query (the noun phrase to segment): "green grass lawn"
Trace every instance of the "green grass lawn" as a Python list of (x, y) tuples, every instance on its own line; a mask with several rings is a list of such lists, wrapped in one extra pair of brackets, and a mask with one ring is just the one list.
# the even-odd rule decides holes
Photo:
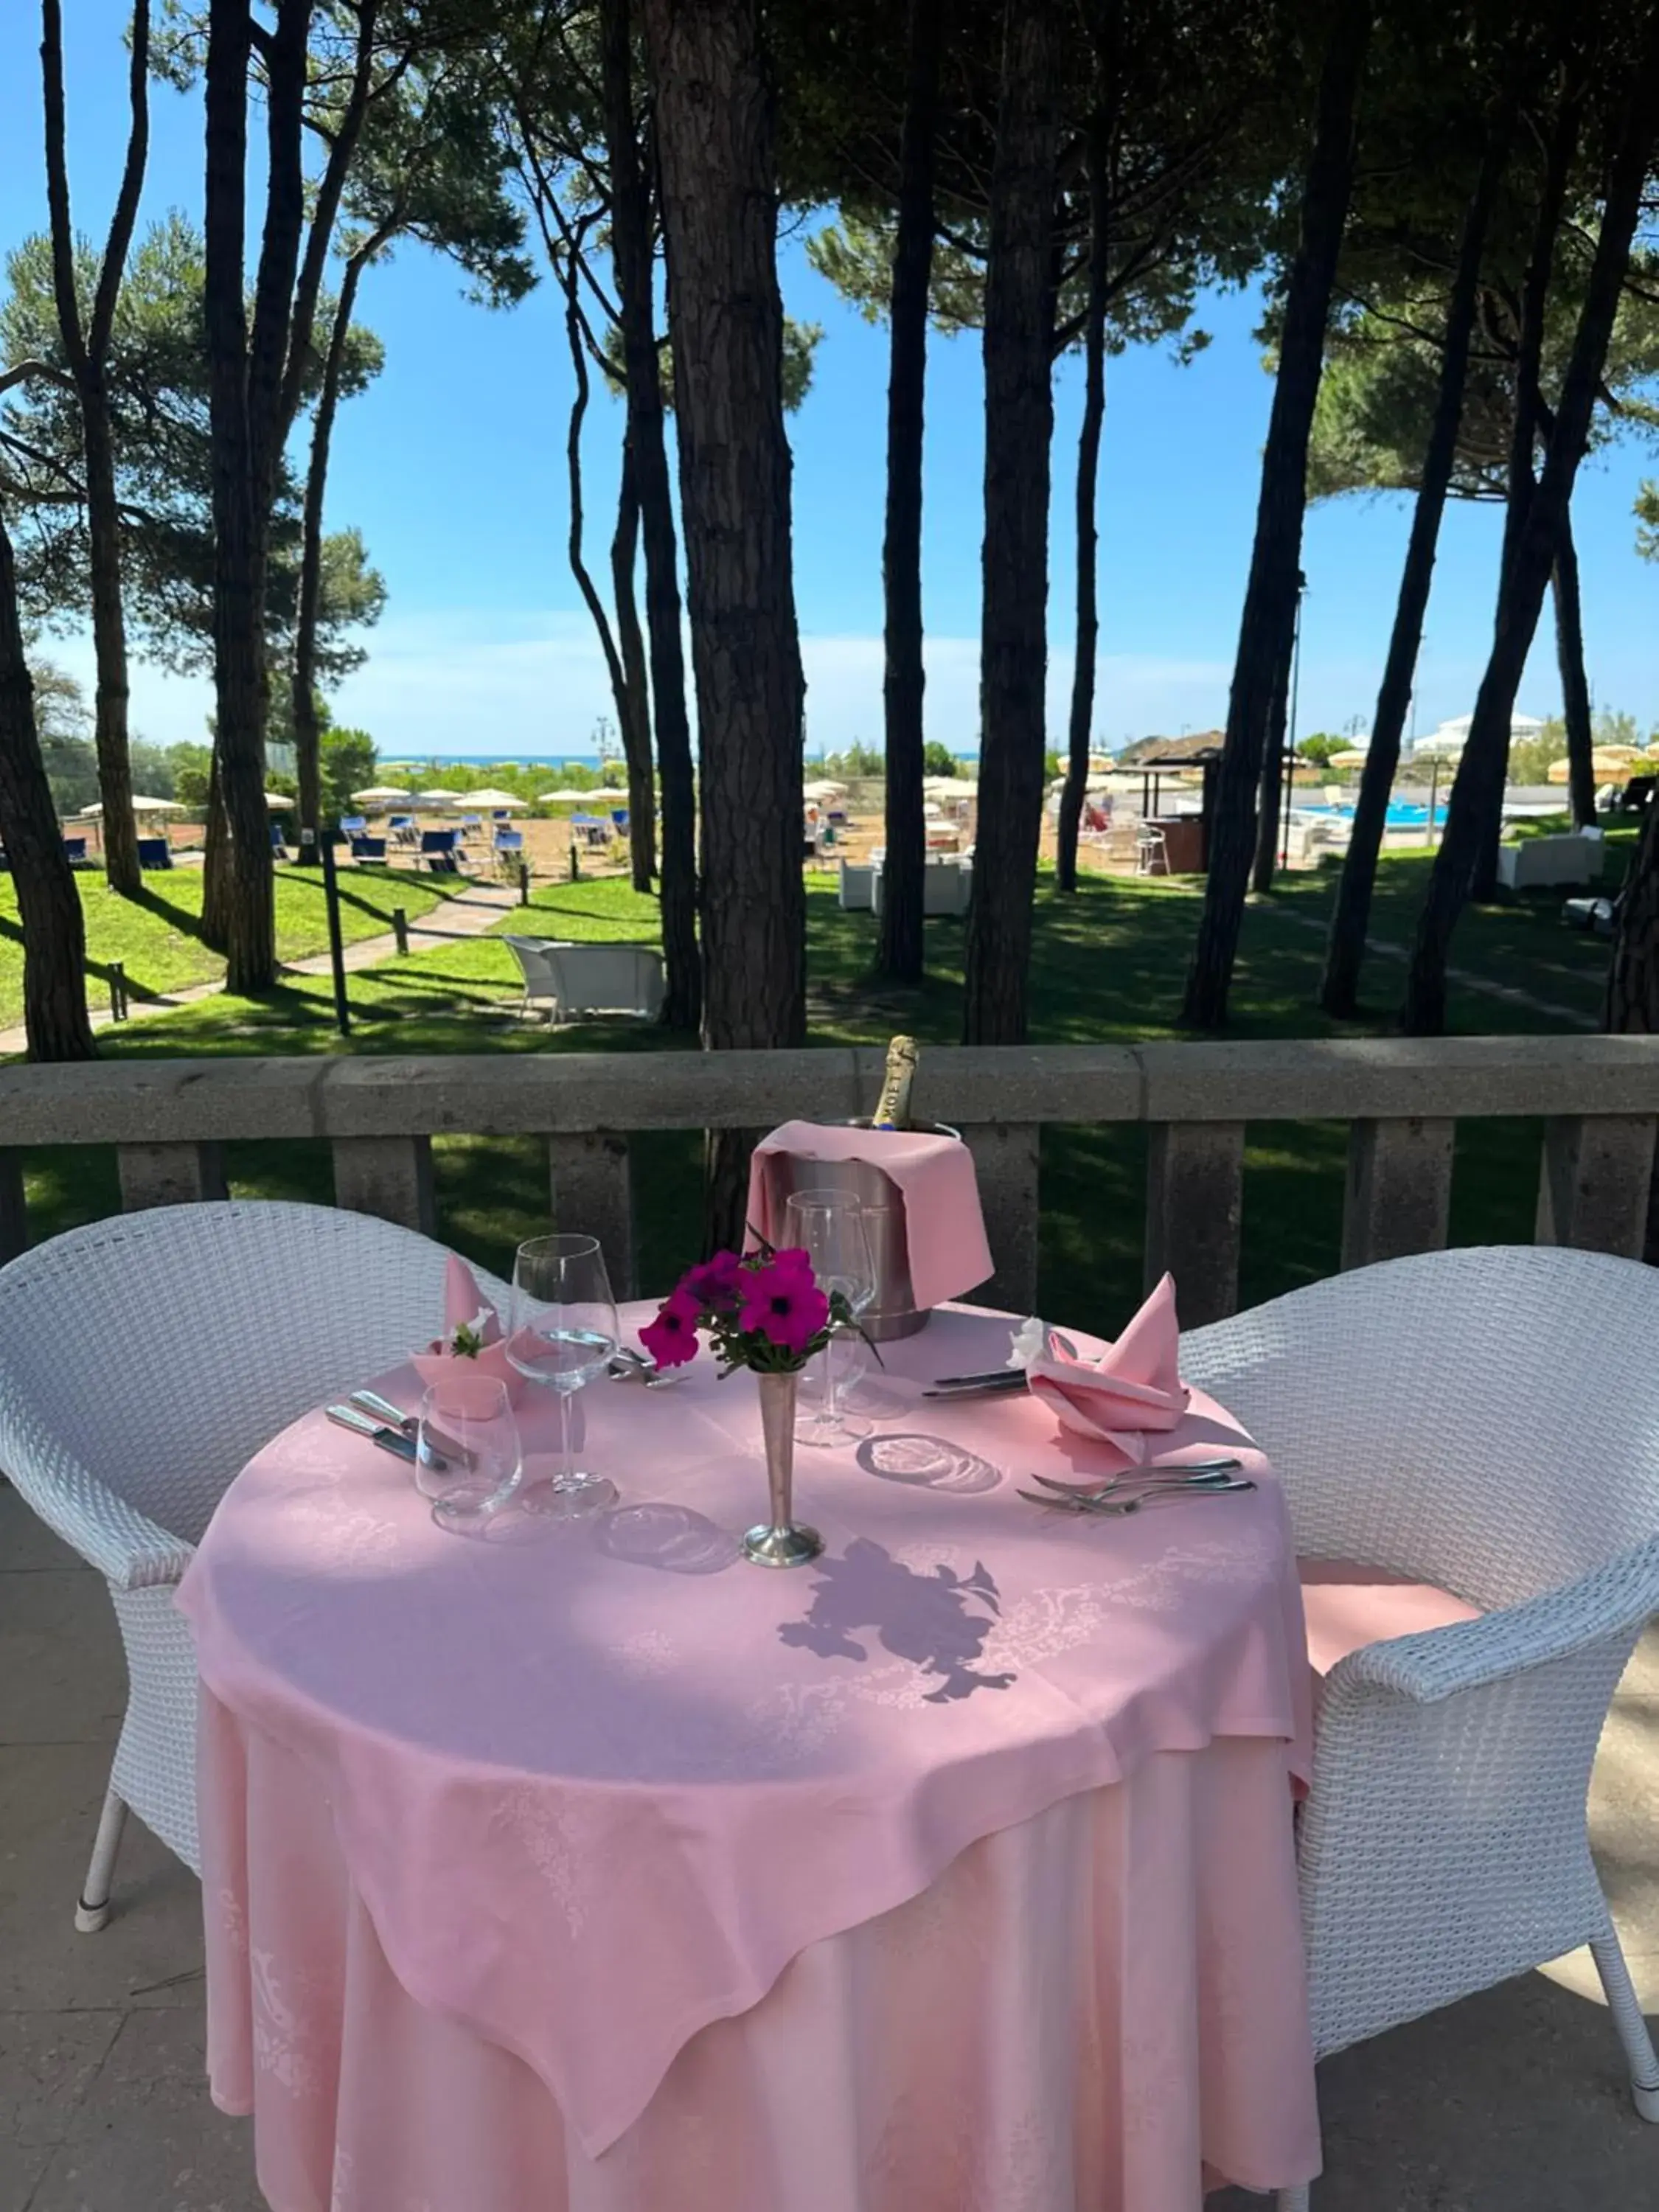
[[(222, 978), (225, 962), (200, 941), (203, 871), (194, 866), (147, 876), (141, 897), (131, 900), (112, 893), (100, 872), (77, 870), (87, 933), (90, 993), (95, 1001), (114, 962), (124, 963), (129, 995), (135, 1005)], [(342, 932), (349, 942), (384, 933), (390, 929), (392, 910), (401, 905), (412, 921), (427, 912), (444, 896), (444, 879), (369, 866), (340, 870)], [(289, 962), (325, 951), (328, 939), (319, 868), (277, 867), (275, 899), (278, 958)], [(22, 1023), (22, 947), (14, 879), (0, 874), (0, 1030)]]
[[(598, 1021), (556, 1030), (518, 1018), (518, 971), (498, 933), (395, 958), (349, 979), (356, 1030), (349, 1048), (334, 1034), (328, 979), (297, 976), (261, 1001), (216, 998), (106, 1035), (102, 1048), (119, 1058), (236, 1053), (660, 1050), (685, 1046), (644, 1026)], [(1046, 880), (1038, 888), (1031, 999), (1033, 1042), (1127, 1042), (1170, 1037), (1199, 908), (1199, 891), (1176, 884), (1092, 878), (1069, 900)], [(1109, 1328), (1139, 1287), (1143, 1228), (1145, 1133), (1136, 1127), (1051, 1128), (1044, 1133), (1041, 1292), (1045, 1310)], [(927, 1041), (955, 1042), (959, 1031), (963, 927), (953, 919), (928, 923), (928, 981), (915, 992), (871, 986), (874, 917), (840, 912), (830, 877), (809, 877), (810, 1033), (816, 1042), (878, 1042), (901, 1026)], [(1248, 1304), (1334, 1269), (1339, 1247), (1346, 1128), (1335, 1123), (1255, 1125), (1246, 1154), (1243, 1296)], [(1375, 958), (1367, 969), (1365, 1018), (1334, 1024), (1314, 1006), (1334, 878), (1304, 878), (1247, 911), (1230, 1035), (1245, 1038), (1386, 1033), (1404, 980), (1400, 961)], [(546, 1164), (536, 1141), (444, 1138), (433, 1146), (441, 1234), (498, 1270), (520, 1237), (546, 1221)], [(1453, 954), (1460, 970), (1595, 1020), (1607, 948), (1561, 926), (1554, 900), (1470, 914)], [(1535, 1123), (1498, 1120), (1462, 1130), (1454, 1180), (1453, 1234), (1459, 1242), (1528, 1240), (1532, 1232), (1540, 1129)], [(648, 1133), (634, 1139), (641, 1281), (663, 1289), (694, 1251), (700, 1210), (696, 1133)], [(653, 941), (658, 933), (654, 902), (614, 878), (544, 886), (499, 927), (519, 933)], [(117, 1209), (112, 1158), (66, 1147), (31, 1159), (31, 1199), (36, 1235)], [(327, 1200), (332, 1186), (326, 1146), (261, 1143), (231, 1147), (228, 1170), (239, 1193)], [(1560, 1030), (1564, 1020), (1516, 999), (1493, 998), (1462, 981), (1450, 993), (1450, 1026), (1462, 1034)], [(1408, 944), (1428, 860), (1390, 855), (1381, 869), (1374, 936)]]

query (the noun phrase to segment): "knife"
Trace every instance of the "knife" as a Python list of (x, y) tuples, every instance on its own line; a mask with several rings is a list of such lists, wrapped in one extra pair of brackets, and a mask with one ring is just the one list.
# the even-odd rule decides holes
[[(407, 1413), (372, 1389), (362, 1389), (349, 1394), (349, 1407), (374, 1418), (377, 1424), (392, 1428), (406, 1438), (417, 1439), (420, 1426), (419, 1417)], [(464, 1467), (472, 1465), (471, 1455), (445, 1433), (428, 1426), (427, 1432), (429, 1443), (435, 1446), (438, 1453)], [(441, 1458), (434, 1458), (431, 1464), (441, 1470)]]
[[(386, 1424), (375, 1421), (349, 1405), (331, 1405), (325, 1409), (328, 1419), (363, 1437), (379, 1447), (411, 1464), (416, 1462), (417, 1449), (415, 1441)], [(443, 1472), (448, 1463), (431, 1457), (428, 1462), (434, 1472)]]
[(922, 1394), (929, 1398), (946, 1398), (972, 1395), (1014, 1393), (1025, 1389), (1027, 1378), (1024, 1369), (1004, 1368), (986, 1372), (939, 1378)]

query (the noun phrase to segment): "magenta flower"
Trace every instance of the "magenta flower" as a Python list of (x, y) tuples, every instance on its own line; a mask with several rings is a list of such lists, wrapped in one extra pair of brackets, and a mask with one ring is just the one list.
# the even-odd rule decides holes
[(769, 1262), (758, 1270), (745, 1273), (741, 1286), (743, 1304), (739, 1324), (744, 1333), (762, 1333), (773, 1343), (799, 1357), (830, 1319), (829, 1300), (815, 1282), (808, 1256), (803, 1252), (775, 1253)]
[(654, 1321), (640, 1330), (641, 1339), (659, 1369), (670, 1369), (687, 1363), (696, 1356), (698, 1347), (696, 1330), (701, 1314), (699, 1304), (683, 1284), (663, 1303)]
[(705, 1307), (728, 1309), (738, 1303), (744, 1266), (738, 1254), (723, 1249), (708, 1261), (690, 1267), (678, 1288)]

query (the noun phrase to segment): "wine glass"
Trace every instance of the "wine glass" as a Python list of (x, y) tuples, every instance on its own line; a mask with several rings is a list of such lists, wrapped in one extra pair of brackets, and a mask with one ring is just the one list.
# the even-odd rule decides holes
[(518, 1499), (525, 1510), (564, 1519), (584, 1516), (616, 1502), (617, 1490), (608, 1478), (574, 1468), (570, 1407), (574, 1394), (603, 1371), (618, 1348), (619, 1331), (616, 1308), (600, 1245), (591, 1237), (566, 1234), (532, 1238), (519, 1246), (514, 1264), (511, 1328), (507, 1343), (507, 1359), (518, 1372), (557, 1395), (560, 1413), (560, 1447), (556, 1470), (550, 1478), (538, 1478), (525, 1487)]
[[(518, 1493), (522, 1479), (522, 1452), (517, 1425), (504, 1381), (471, 1370), (442, 1377), (424, 1392), (416, 1434), (416, 1480), (417, 1489), (434, 1500), (433, 1518), (441, 1526), (476, 1525), (501, 1511)], [(471, 1364), (456, 1361), (458, 1370)]]
[[(791, 1194), (786, 1206), (786, 1239), (789, 1245), (807, 1251), (820, 1288), (829, 1296), (838, 1292), (856, 1316), (873, 1301), (877, 1282), (862, 1202), (850, 1192), (822, 1188)], [(848, 1419), (840, 1402), (836, 1352), (837, 1328), (823, 1350), (823, 1388), (821, 1405), (801, 1414), (795, 1432), (799, 1442), (829, 1446), (851, 1441), (867, 1432), (868, 1424)]]

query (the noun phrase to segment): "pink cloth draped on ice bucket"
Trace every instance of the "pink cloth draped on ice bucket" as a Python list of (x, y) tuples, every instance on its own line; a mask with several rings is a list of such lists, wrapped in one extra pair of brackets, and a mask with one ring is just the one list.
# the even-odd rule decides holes
[(1167, 1272), (1119, 1336), (1093, 1359), (1072, 1352), (1054, 1331), (1047, 1331), (1044, 1352), (1027, 1365), (1028, 1389), (1073, 1433), (1106, 1443), (1122, 1455), (1127, 1463), (1139, 1464), (1156, 1454), (1158, 1437), (1174, 1429), (1187, 1410), (1189, 1396), (1179, 1376), (1179, 1329), (1173, 1280)]
[(499, 1340), (502, 1333), (500, 1318), (492, 1303), (485, 1299), (470, 1267), (459, 1255), (451, 1253), (446, 1266), (444, 1345), (448, 1346), (459, 1327), (473, 1325), (482, 1313), (483, 1319), (479, 1333), (485, 1346)]
[(787, 1243), (786, 1222), (772, 1218), (764, 1161), (772, 1153), (785, 1152), (823, 1163), (864, 1162), (887, 1174), (903, 1198), (909, 1273), (915, 1308), (925, 1310), (962, 1295), (988, 1279), (993, 1271), (971, 1153), (960, 1139), (934, 1133), (828, 1126), (797, 1120), (780, 1126), (756, 1146), (751, 1160), (746, 1221), (768, 1243)]

